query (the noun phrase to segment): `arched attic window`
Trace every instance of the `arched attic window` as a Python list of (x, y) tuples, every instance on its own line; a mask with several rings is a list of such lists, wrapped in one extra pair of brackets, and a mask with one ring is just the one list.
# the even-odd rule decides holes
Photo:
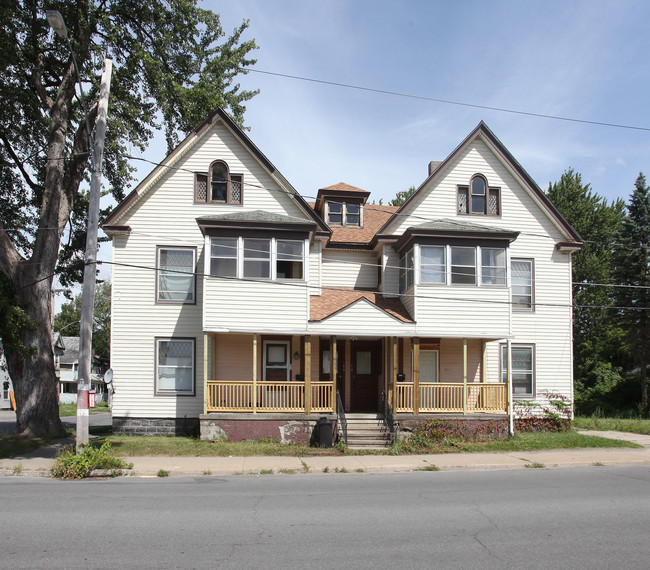
[(231, 174), (227, 163), (221, 160), (217, 160), (211, 164), (208, 173), (197, 173), (195, 176), (195, 201), (203, 203), (230, 204), (242, 205), (243, 189), (243, 175), (239, 174)]
[(489, 187), (487, 180), (482, 174), (476, 174), (471, 178), (469, 186), (458, 186), (458, 214), (485, 215), (491, 215), (496, 216), (500, 215), (500, 188)]

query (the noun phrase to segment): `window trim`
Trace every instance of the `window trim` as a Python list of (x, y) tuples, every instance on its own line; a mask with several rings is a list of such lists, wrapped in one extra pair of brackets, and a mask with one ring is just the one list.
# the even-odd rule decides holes
[[(469, 184), (457, 185), (457, 214), (464, 216), (480, 216), (501, 217), (502, 206), (501, 203), (501, 188), (496, 186), (490, 186), (486, 176), (480, 173), (475, 173), (470, 179)], [(485, 202), (483, 212), (474, 212), (472, 209), (472, 194), (473, 183), (476, 178), (483, 179), (485, 190)], [(497, 200), (497, 213), (491, 213), (489, 206), (490, 194), (496, 194)], [(460, 196), (461, 192), (466, 192), (467, 196), (467, 212), (460, 209)]]
[[(325, 217), (328, 225), (338, 227), (363, 228), (363, 202), (361, 201), (352, 200), (346, 201), (342, 199), (326, 199), (326, 215)], [(341, 212), (336, 212), (335, 215), (341, 215), (341, 222), (332, 222), (330, 218), (330, 205), (332, 204), (341, 205)], [(358, 216), (359, 220), (358, 223), (350, 222), (348, 220), (348, 215)], [(358, 208), (358, 213), (348, 213), (348, 204)]]
[[(194, 204), (201, 204), (226, 205), (238, 206), (242, 206), (244, 202), (244, 174), (233, 174), (227, 162), (218, 158), (212, 162), (209, 167), (208, 172), (195, 172), (194, 179)], [(226, 200), (212, 200), (212, 173), (213, 167), (217, 164), (223, 164), (226, 169)], [(198, 178), (201, 176), (206, 177), (206, 200), (200, 200), (198, 194)], [(232, 198), (232, 183), (237, 181), (240, 185), (240, 201), (234, 202)]]
[[(478, 252), (479, 248), (476, 246), (470, 246), (454, 245), (450, 246), (449, 255), (449, 260), (448, 264), (449, 268), (449, 284), (455, 286), (475, 287), (479, 284)], [(469, 265), (453, 264), (453, 252), (454, 248), (471, 249), (474, 254), (474, 260), (473, 267), (474, 271), (473, 276), (474, 280), (473, 283), (468, 283), (454, 282), (454, 267), (462, 268), (464, 267), (469, 268)], [(469, 274), (460, 273), (456, 272), (457, 275), (465, 276)]]
[[(197, 261), (197, 247), (157, 245), (156, 248), (156, 269), (155, 304), (168, 305), (196, 305), (197, 301), (197, 281), (196, 277)], [(192, 252), (192, 273), (188, 273), (192, 275), (192, 300), (160, 299), (160, 278), (163, 272), (160, 262), (160, 253), (164, 250), (180, 250)]]
[[(510, 281), (511, 295), (510, 299), (513, 312), (522, 313), (535, 313), (535, 267), (534, 258), (526, 258), (514, 257), (510, 259)], [(530, 267), (530, 285), (531, 289), (530, 300), (530, 306), (528, 307), (522, 306), (514, 303), (514, 285), (512, 281), (514, 274), (512, 267), (514, 262), (522, 262), (529, 263)]]
[[(154, 339), (154, 396), (166, 397), (171, 396), (171, 397), (188, 396), (192, 397), (196, 395), (196, 339), (193, 337), (158, 337), (157, 335)], [(159, 347), (161, 342), (191, 342), (192, 346), (192, 386), (191, 391), (169, 390), (159, 388)]]
[[(480, 246), (480, 287), (507, 287), (508, 281), (508, 248), (503, 248), (484, 246)], [(488, 266), (484, 265), (483, 254), (484, 250), (499, 250), (503, 251), (503, 258), (504, 262), (503, 266)], [(485, 276), (484, 273), (485, 268), (492, 269), (503, 269), (504, 274), (502, 283), (484, 283)], [(477, 258), (477, 266), (479, 260)]]
[[(533, 343), (511, 343), (511, 350), (517, 348), (528, 348), (531, 352), (531, 393), (517, 394), (514, 391), (514, 380), (512, 392), (513, 399), (523, 399), (536, 398), (536, 345)], [(499, 357), (500, 361), (500, 375), (501, 381), (507, 384), (507, 343), (500, 343), (500, 353)], [(512, 371), (514, 376), (514, 366)]]

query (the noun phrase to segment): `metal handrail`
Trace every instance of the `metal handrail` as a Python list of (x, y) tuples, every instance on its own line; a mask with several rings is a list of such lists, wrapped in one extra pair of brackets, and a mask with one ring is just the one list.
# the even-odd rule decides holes
[(385, 391), (382, 391), (382, 409), (383, 419), (386, 426), (390, 434), (391, 442), (395, 442), (397, 438), (398, 423), (394, 416), (392, 409), (388, 401)]
[(348, 441), (347, 430), (347, 422), (341, 397), (338, 389), (336, 394), (337, 402), (337, 413), (339, 424), (342, 428), (344, 444), (347, 445)]

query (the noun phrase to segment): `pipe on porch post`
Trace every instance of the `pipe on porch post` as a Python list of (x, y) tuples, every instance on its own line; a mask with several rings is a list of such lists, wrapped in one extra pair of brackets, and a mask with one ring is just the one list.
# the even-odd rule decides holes
[(253, 413), (256, 414), (257, 412), (257, 401), (258, 361), (258, 340), (257, 335), (255, 332), (253, 335), (253, 388), (252, 401)]
[(467, 402), (468, 396), (467, 387), (468, 365), (468, 349), (467, 338), (463, 338), (463, 414), (467, 414)]
[(412, 338), (413, 350), (413, 415), (419, 415), (420, 399), (419, 383), (420, 377), (420, 341), (419, 337)]
[(210, 343), (210, 338), (208, 333), (204, 332), (203, 335), (203, 379), (204, 399), (203, 414), (207, 414), (208, 408), (208, 354)]
[(511, 340), (507, 338), (506, 345), (507, 356), (506, 358), (507, 374), (508, 396), (508, 404), (509, 426), (509, 433), (512, 437), (514, 434), (514, 418), (513, 395), (512, 370), (512, 359)]
[(305, 398), (305, 414), (310, 414), (312, 406), (311, 372), (311, 336), (307, 334), (304, 338), (304, 376)]

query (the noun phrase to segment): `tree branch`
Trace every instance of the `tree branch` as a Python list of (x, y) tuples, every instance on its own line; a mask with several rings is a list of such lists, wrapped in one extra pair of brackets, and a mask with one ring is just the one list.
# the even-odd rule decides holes
[(33, 191), (42, 190), (43, 186), (36, 183), (31, 178), (25, 169), (23, 163), (12, 148), (10, 143), (7, 139), (4, 134), (0, 134), (0, 139), (8, 153), (11, 157), (15, 165), (20, 171), (25, 181), (30, 187)]

